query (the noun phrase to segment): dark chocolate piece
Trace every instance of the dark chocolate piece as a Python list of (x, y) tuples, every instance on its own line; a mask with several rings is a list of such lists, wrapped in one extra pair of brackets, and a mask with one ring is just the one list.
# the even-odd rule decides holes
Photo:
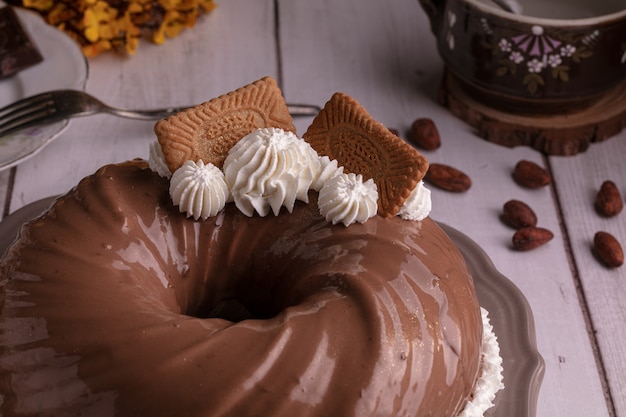
[(44, 60), (42, 56), (23, 28), (17, 16), (11, 7), (5, 7), (0, 9), (0, 78), (4, 78), (24, 69), (36, 64)]

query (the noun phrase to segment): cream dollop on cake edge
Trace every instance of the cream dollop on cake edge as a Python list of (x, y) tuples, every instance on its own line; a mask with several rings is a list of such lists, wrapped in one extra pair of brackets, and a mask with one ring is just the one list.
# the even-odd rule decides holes
[(298, 138), (294, 133), (278, 128), (259, 128), (245, 136), (232, 147), (225, 158), (223, 170), (235, 204), (241, 212), (250, 217), (256, 212), (262, 217), (266, 216), (271, 210), (275, 216), (279, 214), (281, 207), (285, 207), (288, 212), (292, 212), (296, 200), (308, 202), (308, 192), (313, 182), (319, 175), (321, 168), (317, 153), (304, 141)]
[(180, 212), (186, 213), (188, 217), (192, 217), (196, 220), (216, 216), (225, 206), (230, 197), (229, 189), (225, 179), (224, 173), (212, 164), (205, 165), (201, 159), (197, 162), (189, 160), (184, 163), (171, 177), (169, 190), (170, 196), (174, 204), (179, 207)]
[(498, 391), (504, 389), (502, 359), (498, 342), (489, 318), (489, 313), (485, 308), (481, 307), (481, 312), (483, 327), (483, 335), (481, 365), (479, 376), (475, 384), (471, 399), (467, 403), (458, 417), (483, 417), (485, 412), (489, 409), (494, 406), (493, 402)]
[(351, 173), (346, 174), (342, 173), (329, 179), (321, 189), (319, 194), (318, 205), (320, 212), (325, 219), (333, 224), (342, 223), (346, 226), (356, 222), (363, 223), (376, 214), (378, 196), (377, 187), (372, 179), (364, 181), (362, 175)]
[[(230, 198), (241, 212), (251, 217), (255, 212), (261, 216), (269, 215), (270, 210), (277, 216), (281, 207), (285, 207), (290, 213), (296, 200), (307, 202), (308, 190), (319, 191), (324, 198), (320, 199), (324, 207), (320, 209), (325, 218), (334, 224), (341, 223), (348, 226), (354, 223), (363, 223), (376, 214), (378, 194), (376, 184), (369, 179), (364, 181), (362, 176), (344, 174), (341, 166), (326, 156), (321, 156), (306, 142), (293, 133), (277, 128), (260, 128), (247, 135), (231, 148), (224, 162), (223, 170)], [(405, 220), (420, 221), (427, 217), (431, 209), (430, 191), (420, 181), (398, 213)], [(180, 195), (172, 196), (174, 203), (190, 217), (207, 219), (206, 213), (214, 213), (213, 207), (220, 203), (212, 201), (214, 193), (205, 193), (204, 199), (197, 199), (197, 194), (190, 192), (186, 194), (196, 201), (184, 201)], [(150, 168), (163, 177), (178, 181), (177, 171), (190, 169), (188, 164), (169, 174), (157, 142), (150, 146), (149, 159)], [(193, 178), (198, 189), (213, 189), (210, 183), (200, 184), (199, 180), (212, 181), (214, 177), (209, 175), (197, 175)], [(209, 163), (206, 167), (218, 168)], [(170, 188), (178, 189), (178, 183)], [(356, 192), (346, 193), (348, 188)], [(203, 209), (200, 204), (208, 206)], [(335, 177), (342, 178), (330, 181)]]

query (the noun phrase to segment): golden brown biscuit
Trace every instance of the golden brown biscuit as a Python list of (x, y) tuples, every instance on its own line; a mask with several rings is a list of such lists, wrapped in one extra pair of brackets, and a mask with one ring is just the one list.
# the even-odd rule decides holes
[(221, 168), (230, 148), (239, 140), (257, 128), (275, 127), (296, 133), (292, 118), (276, 81), (270, 77), (266, 77), (226, 94), (162, 120), (155, 125), (155, 131), (169, 169), (172, 173), (188, 160), (201, 160)]
[(416, 150), (370, 116), (368, 112), (353, 98), (341, 93), (335, 93), (316, 117), (303, 137), (320, 154), (337, 160), (339, 165), (347, 172), (363, 175), (364, 179), (373, 179), (377, 186), (379, 195), (378, 204), (378, 214), (384, 217), (390, 217), (395, 215), (418, 183), (424, 176), (428, 168), (428, 161)]

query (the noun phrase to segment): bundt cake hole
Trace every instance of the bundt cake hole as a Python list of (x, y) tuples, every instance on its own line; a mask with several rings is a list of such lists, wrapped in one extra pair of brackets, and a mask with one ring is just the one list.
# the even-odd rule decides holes
[(248, 305), (236, 298), (227, 298), (220, 301), (206, 312), (198, 312), (189, 315), (201, 318), (219, 318), (233, 322), (238, 322), (250, 319), (258, 319), (262, 320), (271, 318), (277, 315), (277, 312), (270, 311), (266, 308), (258, 308), (258, 306)]
[(250, 311), (242, 302), (234, 298), (229, 298), (220, 301), (210, 310), (206, 316), (206, 318), (219, 318), (234, 322), (239, 322), (248, 319), (254, 318), (253, 314)]

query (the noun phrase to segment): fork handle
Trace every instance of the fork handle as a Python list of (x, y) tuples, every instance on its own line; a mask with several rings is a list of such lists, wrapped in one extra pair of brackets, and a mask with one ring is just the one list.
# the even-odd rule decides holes
[(287, 106), (289, 113), (294, 117), (301, 117), (314, 116), (318, 114), (321, 109), (319, 106), (306, 104), (289, 104), (288, 102)]
[[(147, 120), (153, 120), (162, 119), (187, 109), (190, 107), (170, 107), (172, 108), (167, 108), (148, 110), (137, 110), (115, 109), (108, 109), (107, 112), (125, 118)], [(314, 105), (300, 104), (287, 104), (288, 111), (293, 117), (314, 116), (320, 111), (319, 107)]]
[(115, 109), (107, 109), (106, 112), (122, 117), (131, 119), (150, 120), (156, 120), (165, 118), (171, 115), (183, 111), (188, 107), (170, 107), (172, 108), (167, 108), (148, 110), (137, 110)]

